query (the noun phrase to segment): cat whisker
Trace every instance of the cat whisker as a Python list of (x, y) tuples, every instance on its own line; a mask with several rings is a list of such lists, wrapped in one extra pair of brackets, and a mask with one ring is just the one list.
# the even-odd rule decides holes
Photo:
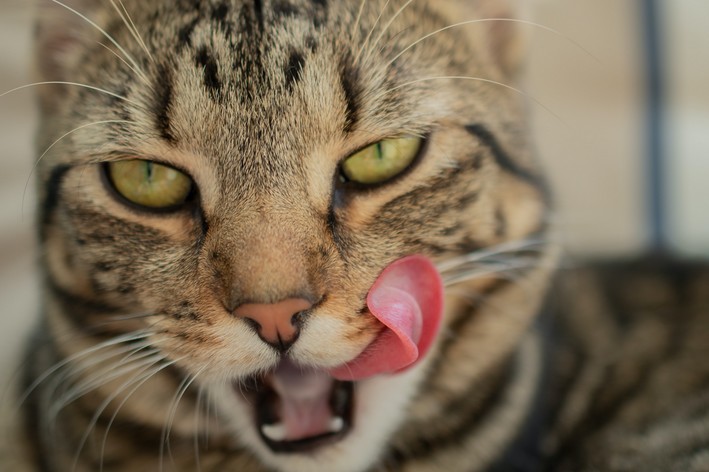
[(501, 254), (517, 252), (524, 250), (529, 250), (535, 248), (540, 251), (544, 250), (544, 247), (549, 243), (548, 239), (542, 238), (527, 238), (503, 243), (481, 250), (476, 251), (437, 263), (436, 265), (438, 269), (442, 273), (456, 268), (463, 264), (479, 261), (483, 259)]
[(151, 313), (136, 314), (132, 315), (118, 316), (114, 316), (108, 317), (108, 320), (100, 323), (90, 325), (94, 328), (102, 327), (107, 325), (129, 321), (154, 317), (160, 316), (160, 313), (151, 312)]
[(0, 98), (15, 92), (25, 89), (38, 86), (47, 85), (58, 85), (75, 86), (99, 92), (127, 102), (139, 108), (144, 108), (138, 103), (131, 100), (126, 97), (110, 91), (90, 85), (66, 81), (44, 81), (40, 82), (37, 82), (20, 86), (7, 91), (0, 94)]
[(374, 42), (369, 48), (369, 52), (365, 58), (365, 62), (367, 58), (368, 59), (372, 52), (376, 47), (394, 22), (401, 14), (414, 0), (408, 0), (392, 17), (387, 23), (384, 27)]
[(75, 362), (83, 357), (93, 354), (103, 349), (106, 349), (120, 344), (148, 338), (153, 332), (150, 330), (141, 330), (139, 331), (125, 334), (97, 344), (69, 356), (54, 365), (45, 371), (29, 386), (25, 390), (18, 403), (22, 405), (36, 388), (43, 382), (59, 370), (68, 365)]
[[(150, 350), (137, 357), (136, 354), (146, 348), (152, 348), (152, 344), (145, 343), (138, 346), (127, 346), (122, 349), (118, 349), (97, 358), (93, 357), (89, 360), (72, 364), (66, 371), (55, 377), (47, 389), (47, 400), (52, 402), (48, 406), (48, 410), (57, 412), (70, 403), (84, 395), (84, 394), (113, 379), (116, 372), (123, 372), (117, 368), (133, 361), (138, 361), (152, 355), (156, 355), (155, 350)], [(90, 377), (74, 385), (69, 389), (71, 380), (78, 379), (83, 372), (92, 372)], [(119, 362), (108, 362), (111, 358), (125, 354)], [(60, 387), (64, 387), (61, 397), (55, 398)], [(102, 368), (95, 367), (105, 363), (109, 365)]]
[[(204, 390), (204, 386), (201, 384), (198, 388), (194, 419), (195, 426), (194, 427), (194, 435), (193, 442), (195, 457), (196, 471), (201, 472), (200, 446), (199, 441), (201, 434), (200, 414), (202, 413)], [(208, 427), (209, 418), (205, 417), (205, 427)]]
[(58, 143), (70, 135), (81, 130), (86, 128), (103, 124), (115, 124), (119, 123), (126, 124), (132, 124), (133, 122), (126, 120), (103, 120), (82, 125), (71, 130), (64, 134), (52, 143), (40, 156), (35, 162), (29, 174), (24, 187), (21, 202), (21, 208), (24, 214), (24, 206), (27, 190), (32, 176), (43, 159)]
[(206, 448), (209, 444), (210, 434), (210, 429), (212, 414), (212, 407), (214, 404), (214, 397), (213, 399), (214, 392), (210, 389), (206, 389), (205, 413), (205, 417), (207, 421), (204, 436), (204, 442)]
[(442, 273), (444, 279), (447, 277), (454, 277), (464, 272), (469, 272), (472, 270), (503, 270), (516, 267), (519, 263), (536, 263), (540, 261), (540, 258), (536, 256), (523, 256), (512, 253), (512, 254), (493, 257), (489, 259), (466, 263), (461, 265), (455, 269)]
[(97, 43), (104, 48), (112, 54), (125, 65), (139, 78), (149, 87), (152, 88), (152, 85), (148, 79), (142, 71), (136, 69), (122, 57), (116, 53), (113, 49), (101, 42)]
[(50, 424), (54, 422), (61, 411), (67, 406), (88, 393), (119, 378), (131, 372), (146, 366), (150, 366), (163, 359), (164, 355), (148, 352), (129, 361), (128, 365), (119, 366), (125, 362), (115, 365), (110, 365), (99, 371), (93, 373), (93, 379), (89, 381), (84, 381), (71, 388), (54, 401), (48, 415)]
[[(72, 470), (75, 470), (78, 464), (81, 453), (92, 431), (95, 427), (100, 417), (106, 409), (124, 390), (137, 383), (141, 385), (161, 371), (179, 361), (180, 359), (166, 362), (153, 369), (146, 373), (139, 374), (140, 376), (129, 379), (119, 387), (101, 403), (94, 413), (80, 441), (75, 454)], [(159, 359), (156, 363), (160, 363)], [(149, 369), (149, 366), (144, 369)]]
[(589, 56), (598, 62), (601, 61), (579, 43), (563, 33), (550, 27), (532, 21), (513, 18), (484, 18), (465, 21), (446, 26), (430, 33), (420, 38), (401, 50), (396, 56), (387, 63), (386, 67), (389, 67), (408, 51), (420, 43), (440, 33), (463, 26), (481, 23), (492, 22), (508, 22), (531, 26), (538, 28), (556, 35), (568, 41), (572, 44), (580, 49)]
[(66, 9), (79, 17), (101, 33), (105, 37), (114, 45), (135, 68), (142, 71), (141, 67), (139, 65), (131, 55), (110, 35), (102, 28), (83, 14), (58, 0), (49, 0), (52, 2)]
[(480, 77), (466, 76), (433, 76), (431, 77), (426, 77), (403, 83), (388, 89), (378, 95), (376, 99), (380, 99), (393, 92), (402, 88), (417, 84), (439, 80), (459, 80), (472, 81), (490, 84), (502, 87), (518, 94), (533, 102), (554, 117), (561, 123), (564, 124), (565, 122), (560, 116), (540, 101), (534, 97), (520, 89), (496, 80), (488, 79)]
[(514, 279), (514, 272), (520, 270), (540, 267), (539, 261), (536, 260), (532, 261), (519, 261), (516, 263), (498, 264), (486, 267), (477, 267), (456, 275), (444, 278), (444, 286), (448, 287), (460, 283), (482, 278), (494, 277), (497, 278), (510, 278)]
[(361, 46), (354, 60), (354, 64), (358, 64), (361, 56), (365, 49), (368, 45), (372, 35), (373, 34), (391, 0), (387, 0), (379, 14), (378, 18), (373, 25)]
[(354, 25), (352, 29), (352, 34), (356, 34), (361, 20), (364, 8), (367, 2), (367, 0), (361, 0), (361, 1), (357, 17), (355, 21)]
[(150, 375), (144, 376), (144, 378), (137, 383), (125, 396), (118, 405), (108, 422), (104, 434), (100, 450), (100, 465), (99, 472), (103, 471), (105, 451), (106, 446), (109, 433), (111, 428), (114, 423), (117, 416), (122, 408), (134, 393), (152, 377), (167, 366), (164, 366), (157, 371)]
[(151, 61), (155, 62), (154, 58), (148, 48), (140, 34), (125, 6), (121, 0), (117, 0), (121, 8), (119, 9), (117, 3), (116, 5), (116, 0), (110, 0), (110, 2), (121, 18), (129, 31), (136, 41), (142, 48), (147, 54)]
[(204, 366), (196, 373), (192, 375), (188, 375), (181, 383), (173, 398), (169, 412), (167, 421), (163, 428), (162, 437), (160, 448), (160, 463), (159, 470), (162, 471), (164, 466), (164, 450), (166, 449), (168, 453), (168, 457), (172, 458), (172, 454), (169, 442), (169, 439), (179, 404), (185, 393), (198, 377), (208, 366)]

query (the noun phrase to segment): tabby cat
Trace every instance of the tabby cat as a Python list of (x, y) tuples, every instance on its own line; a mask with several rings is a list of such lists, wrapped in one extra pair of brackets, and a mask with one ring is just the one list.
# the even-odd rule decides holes
[(507, 1), (493, 0), (42, 0), (36, 36), (42, 115), (38, 141), (39, 219), (43, 275), (43, 316), (28, 351), (24, 385), (17, 390), (26, 420), (5, 444), (4, 465), (12, 471), (263, 471), (298, 472), (541, 470), (709, 470), (709, 271), (697, 264), (676, 265), (670, 277), (662, 260), (566, 273), (550, 292), (558, 252), (549, 223), (549, 195), (531, 150), (524, 97), (512, 86), (520, 63), (519, 30)]

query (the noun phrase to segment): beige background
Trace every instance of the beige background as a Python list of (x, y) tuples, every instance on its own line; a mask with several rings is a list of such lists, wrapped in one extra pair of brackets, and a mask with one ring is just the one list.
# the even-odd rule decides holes
[[(636, 252), (646, 241), (644, 170), (642, 47), (636, 2), (620, 0), (540, 0), (533, 8), (533, 20), (559, 31), (562, 37), (533, 27), (523, 27), (530, 35), (530, 73), (524, 90), (553, 111), (554, 115), (537, 105), (531, 105), (539, 151), (553, 180), (559, 208), (558, 222), (569, 247), (575, 252), (609, 254)], [(706, 59), (709, 43), (705, 23), (709, 15), (709, 2), (702, 0), (673, 0), (664, 4), (668, 47), (672, 50), (670, 64), (673, 72), (670, 94), (673, 101), (668, 124), (672, 133), (669, 152), (672, 168), (668, 175), (672, 191), (668, 210), (673, 226), (674, 245), (688, 252), (709, 254), (709, 221), (705, 216), (709, 182), (709, 63)], [(15, 356), (36, 313), (33, 241), (33, 186), (25, 193), (25, 185), (31, 178), (33, 160), (32, 141), (35, 115), (32, 92), (24, 91), (0, 98), (0, 387), (15, 366)], [(29, 82), (31, 16), (27, 0), (0, 0), (0, 92)]]

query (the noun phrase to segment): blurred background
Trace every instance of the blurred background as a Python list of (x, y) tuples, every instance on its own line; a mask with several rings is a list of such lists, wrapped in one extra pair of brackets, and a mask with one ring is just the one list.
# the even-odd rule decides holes
[[(524, 91), (554, 113), (532, 103), (530, 107), (539, 153), (551, 177), (558, 208), (557, 221), (569, 251), (576, 255), (612, 256), (631, 255), (660, 242), (687, 255), (709, 255), (709, 221), (705, 209), (709, 202), (709, 39), (705, 23), (709, 16), (709, 3), (705, 0), (573, 0), (520, 0), (532, 4), (528, 18), (561, 33), (557, 34), (535, 27), (522, 26), (528, 36), (529, 65)], [(0, 98), (0, 389), (13, 369), (25, 335), (35, 318), (37, 305), (33, 221), (34, 197), (32, 171), (34, 156), (32, 144), (36, 115), (31, 89)], [(24, 0), (0, 0), (0, 93), (31, 82), (30, 63), (31, 3)], [(659, 8), (653, 20), (648, 4)]]

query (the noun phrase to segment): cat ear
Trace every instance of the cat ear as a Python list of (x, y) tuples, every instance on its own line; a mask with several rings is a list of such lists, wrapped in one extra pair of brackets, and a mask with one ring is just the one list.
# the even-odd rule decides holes
[[(81, 53), (84, 46), (100, 39), (98, 30), (83, 17), (90, 18), (95, 15), (99, 2), (95, 0), (41, 0), (37, 9), (37, 16), (35, 42), (35, 54), (36, 68), (40, 81), (72, 81), (72, 74), (81, 59)], [(62, 92), (62, 87), (47, 86), (39, 89), (40, 102), (44, 105), (50, 105)]]
[(483, 40), (492, 59), (506, 76), (512, 77), (517, 75), (523, 63), (527, 50), (526, 46), (529, 34), (529, 27), (513, 20), (529, 18), (530, 11), (534, 0), (444, 0), (449, 2), (453, 13), (450, 17), (457, 21), (476, 20), (490, 20), (479, 23), (477, 27), (464, 27), (469, 33), (475, 36), (475, 41)]

